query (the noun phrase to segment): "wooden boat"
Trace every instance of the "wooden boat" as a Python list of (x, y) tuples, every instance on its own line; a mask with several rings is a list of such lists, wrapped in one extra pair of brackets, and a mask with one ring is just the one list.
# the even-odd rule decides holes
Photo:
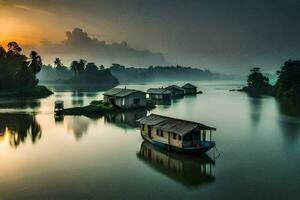
[[(204, 153), (211, 149), (215, 146), (215, 141), (212, 140), (212, 131), (216, 131), (216, 128), (210, 127), (200, 123), (179, 119), (158, 115), (154, 114), (150, 114), (150, 115), (142, 118), (137, 121), (140, 123), (141, 136), (145, 140), (156, 146), (172, 151), (184, 152), (191, 153)], [(209, 133), (209, 138), (206, 137)]]

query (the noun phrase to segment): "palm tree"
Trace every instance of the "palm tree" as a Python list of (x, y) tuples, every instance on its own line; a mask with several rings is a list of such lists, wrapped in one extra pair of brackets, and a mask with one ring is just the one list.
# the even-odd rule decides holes
[(64, 66), (63, 65), (63, 64), (60, 58), (55, 58), (54, 63), (55, 67), (58, 69)]
[(79, 62), (75, 60), (75, 61), (72, 62), (70, 68), (71, 66), (71, 70), (74, 71), (75, 74), (78, 70)]
[(30, 61), (31, 59), (29, 66), (30, 71), (34, 74), (36, 74), (40, 72), (42, 67), (42, 60), (41, 58), (36, 51), (32, 51), (30, 54)]
[(77, 71), (80, 72), (84, 71), (85, 70), (85, 66), (87, 61), (83, 59), (80, 59), (78, 65)]

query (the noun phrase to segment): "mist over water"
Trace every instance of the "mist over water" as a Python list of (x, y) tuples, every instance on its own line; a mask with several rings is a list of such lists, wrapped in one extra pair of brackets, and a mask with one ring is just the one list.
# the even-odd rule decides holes
[[(235, 81), (192, 81), (204, 94), (174, 100), (171, 105), (161, 105), (150, 112), (154, 113), (196, 121), (218, 128), (213, 137), (216, 142), (217, 149), (208, 152), (206, 156), (192, 157), (180, 154), (170, 154), (143, 142), (135, 120), (150, 113), (143, 110), (112, 115), (87, 117), (83, 116), (67, 116), (54, 119), (53, 108), (55, 100), (63, 100), (66, 107), (87, 105), (93, 100), (102, 98), (102, 91), (83, 91), (62, 87), (51, 87), (56, 93), (48, 98), (34, 101), (28, 101), (19, 106), (19, 99), (2, 99), (0, 103), (1, 109), (0, 120), (0, 163), (6, 163), (0, 166), (1, 199), (97, 199), (102, 198), (117, 199), (126, 197), (131, 199), (144, 198), (176, 198), (233, 199), (297, 199), (299, 180), (298, 174), (300, 161), (298, 154), (300, 150), (300, 112), (298, 102), (278, 101), (272, 97), (252, 98), (244, 93), (228, 91), (240, 87), (243, 83)], [(127, 85), (126, 87), (145, 91), (149, 88), (172, 84), (184, 85), (184, 82), (154, 83), (142, 85)]]

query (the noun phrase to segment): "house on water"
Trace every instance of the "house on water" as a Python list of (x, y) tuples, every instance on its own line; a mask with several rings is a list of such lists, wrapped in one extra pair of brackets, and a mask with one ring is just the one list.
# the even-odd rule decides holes
[(151, 88), (147, 90), (147, 94), (148, 94), (150, 99), (156, 101), (154, 100), (169, 101), (171, 100), (171, 92), (165, 88)]
[(103, 101), (104, 103), (108, 103), (114, 106), (125, 109), (130, 109), (137, 108), (146, 107), (146, 93), (141, 91), (131, 89), (121, 88), (114, 88), (104, 93), (103, 96), (104, 96)]
[(185, 92), (186, 91), (182, 88), (176, 85), (171, 85), (165, 88), (170, 91), (173, 98), (176, 97), (180, 97), (184, 96)]
[(173, 118), (154, 114), (152, 114), (137, 120), (140, 124), (141, 134), (144, 139), (154, 145), (170, 150), (184, 152), (199, 153), (203, 153), (209, 150), (215, 146), (215, 143), (212, 139), (212, 131), (216, 131), (216, 128), (211, 127), (195, 122)]
[(196, 86), (189, 83), (186, 84), (181, 87), (185, 90), (185, 94), (188, 95), (192, 95), (197, 94), (197, 87)]

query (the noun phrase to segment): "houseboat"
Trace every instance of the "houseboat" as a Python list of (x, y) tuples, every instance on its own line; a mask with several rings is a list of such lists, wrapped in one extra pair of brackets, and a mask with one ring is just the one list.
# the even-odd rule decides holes
[(175, 98), (184, 96), (185, 92), (186, 91), (182, 88), (176, 85), (171, 85), (165, 88), (170, 91), (173, 99), (174, 98)]
[(141, 108), (146, 107), (146, 93), (144, 92), (132, 89), (120, 88), (114, 88), (110, 90), (109, 90), (102, 95), (104, 96), (103, 101), (104, 103), (108, 103), (114, 106), (124, 109), (130, 109)]
[(63, 114), (64, 106), (64, 102), (59, 100), (57, 100), (56, 102), (55, 100), (54, 111), (55, 115), (62, 115)]
[(151, 88), (147, 90), (147, 92), (149, 99), (155, 103), (157, 105), (170, 105), (171, 103), (171, 92), (165, 88)]
[(181, 87), (184, 89), (186, 95), (196, 95), (197, 93), (197, 86), (193, 85), (189, 83), (186, 84)]
[(216, 128), (211, 127), (195, 122), (179, 119), (163, 116), (155, 114), (149, 114), (151, 115), (142, 118), (137, 121), (140, 123), (141, 135), (143, 139), (157, 146), (173, 151), (185, 152), (190, 153), (202, 153), (206, 152), (214, 147), (215, 143), (212, 139), (212, 131), (216, 131)]

